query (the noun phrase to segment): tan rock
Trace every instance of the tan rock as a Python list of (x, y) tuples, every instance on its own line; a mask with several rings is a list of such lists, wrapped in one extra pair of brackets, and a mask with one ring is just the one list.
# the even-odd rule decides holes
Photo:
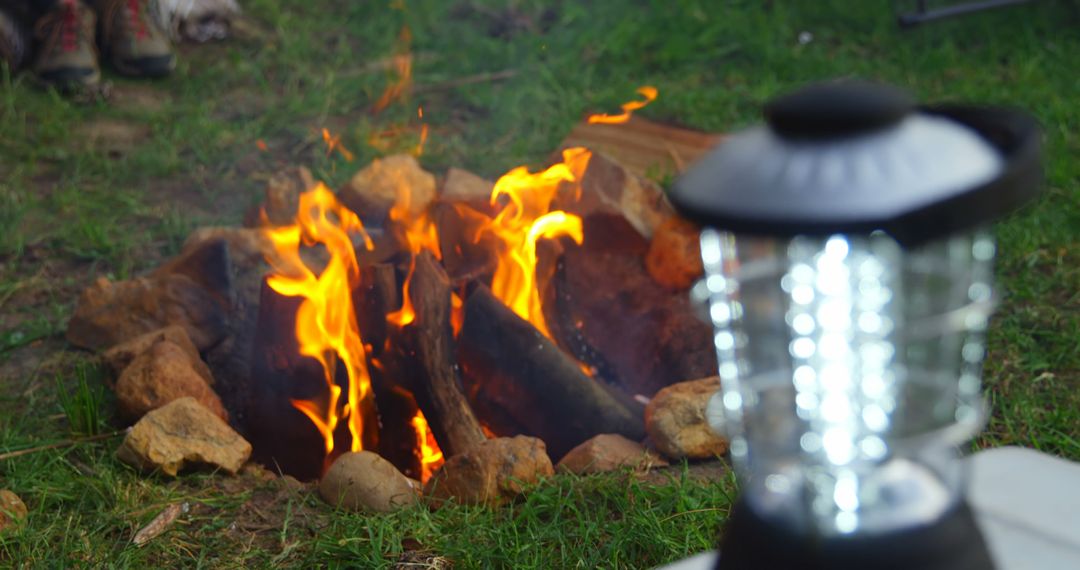
[(671, 385), (659, 391), (646, 406), (645, 417), (646, 430), (657, 450), (670, 458), (678, 459), (683, 458), (699, 459), (710, 458), (726, 453), (728, 446), (727, 440), (716, 434), (708, 425), (705, 412), (708, 401), (720, 388), (720, 377), (711, 377)]
[(313, 188), (316, 184), (316, 180), (305, 166), (286, 168), (271, 175), (264, 190), (264, 199), (260, 207), (253, 208), (245, 217), (245, 226), (253, 228), (259, 227), (267, 223), (274, 226), (290, 225), (294, 222), (298, 208), (300, 194)]
[(182, 347), (163, 338), (133, 360), (120, 376), (115, 388), (119, 410), (124, 417), (133, 422), (150, 411), (160, 408), (179, 398), (192, 397), (221, 419), (227, 421), (228, 416), (220, 399), (203, 377), (192, 365), (190, 357)]
[(565, 455), (557, 465), (558, 470), (581, 475), (614, 471), (624, 468), (643, 469), (668, 465), (667, 461), (658, 455), (648, 450), (642, 445), (617, 434), (600, 434), (580, 444)]
[(538, 482), (541, 478), (553, 475), (554, 471), (543, 441), (529, 436), (516, 436), (511, 438), (500, 438), (490, 439), (450, 458), (428, 481), (424, 489), (425, 495), (438, 500), (454, 498), (461, 504), (480, 504), (497, 505), (513, 499), (523, 493), (523, 485)]
[(405, 208), (410, 218), (414, 218), (422, 213), (436, 196), (436, 181), (432, 174), (422, 169), (414, 157), (410, 155), (395, 155), (380, 159), (376, 159), (355, 175), (345, 187), (341, 189), (338, 195), (340, 201), (366, 221), (383, 221), (387, 219), (390, 209), (399, 203)]
[(102, 356), (103, 360), (113, 371), (116, 375), (120, 375), (135, 359), (161, 341), (168, 341), (181, 349), (188, 358), (192, 368), (211, 386), (214, 382), (210, 369), (201, 358), (198, 350), (191, 341), (183, 327), (177, 325), (174, 325), (144, 334), (106, 350)]
[(700, 255), (700, 228), (694, 224), (681, 218), (673, 216), (664, 221), (654, 232), (645, 261), (646, 268), (655, 281), (666, 288), (674, 290), (687, 290), (703, 273), (703, 267)]
[(319, 485), (319, 494), (329, 504), (354, 511), (391, 512), (416, 502), (417, 494), (409, 480), (390, 463), (377, 454), (369, 451), (347, 452), (337, 458), (323, 477)]
[(468, 171), (462, 169), (451, 167), (447, 173), (441, 189), (440, 198), (445, 201), (473, 203), (478, 202), (482, 204), (488, 203), (494, 187), (494, 183)]
[(80, 296), (66, 332), (67, 341), (81, 347), (96, 350), (106, 349), (141, 335), (172, 325), (182, 326), (197, 348), (204, 350), (219, 341), (225, 333), (226, 324), (220, 301), (210, 292), (190, 277), (182, 274), (166, 274), (115, 282), (102, 277), (84, 291)]
[(27, 508), (21, 499), (14, 493), (6, 489), (0, 489), (0, 533), (13, 525), (20, 519), (26, 516), (28, 512)]
[(191, 467), (219, 468), (233, 475), (244, 465), (251, 453), (251, 445), (231, 428), (219, 417), (190, 396), (175, 400), (163, 407), (148, 413), (130, 430), (117, 452), (119, 459), (138, 468), (146, 470), (159, 470), (167, 475), (176, 476), (180, 470)]
[(555, 203), (556, 207), (584, 217), (594, 213), (614, 213), (622, 216), (643, 236), (649, 239), (664, 220), (673, 215), (674, 211), (660, 187), (652, 181), (639, 177), (612, 159), (600, 153), (593, 152), (580, 183), (581, 189), (579, 197), (570, 192), (561, 192)]

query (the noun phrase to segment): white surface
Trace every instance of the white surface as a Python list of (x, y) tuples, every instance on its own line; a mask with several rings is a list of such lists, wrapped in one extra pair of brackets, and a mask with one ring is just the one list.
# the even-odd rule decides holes
[(999, 570), (1031, 570), (1080, 569), (1080, 465), (1026, 448), (1007, 447), (980, 452), (968, 459), (972, 468), (968, 497)]
[[(998, 570), (1080, 570), (1080, 463), (1071, 462), (1026, 448), (1006, 447), (979, 452), (967, 459), (972, 471), (968, 497)], [(712, 570), (718, 553), (713, 551), (699, 554), (657, 570)]]
[(712, 570), (716, 564), (717, 558), (717, 551), (708, 551), (657, 569), (658, 570)]

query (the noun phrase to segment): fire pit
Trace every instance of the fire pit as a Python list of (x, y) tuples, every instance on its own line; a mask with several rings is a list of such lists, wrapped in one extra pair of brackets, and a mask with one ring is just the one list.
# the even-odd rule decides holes
[[(675, 216), (658, 186), (602, 154), (580, 147), (567, 147), (552, 166), (534, 172), (519, 166), (493, 182), (454, 168), (439, 178), (423, 170), (414, 156), (400, 155), (372, 161), (336, 193), (301, 168), (270, 182), (262, 208), (241, 228), (204, 228), (191, 235), (181, 255), (150, 274), (125, 283), (100, 282), (83, 294), (67, 335), (73, 343), (98, 350), (119, 344), (130, 357), (115, 364), (123, 386), (127, 366), (149, 351), (177, 353), (195, 371), (183, 389), (166, 373), (164, 392), (145, 382), (130, 390), (146, 400), (131, 419), (181, 396), (191, 396), (217, 413), (253, 445), (253, 460), (304, 480), (318, 479), (345, 453), (375, 452), (405, 475), (430, 487), (456, 488), (439, 474), (466, 470), (461, 466), (439, 470), (474, 451), (496, 463), (514, 460), (525, 450), (538, 457), (538, 474), (596, 436), (622, 436), (604, 446), (630, 445), (639, 461), (645, 455), (646, 416), (668, 426), (671, 414), (645, 412), (656, 392), (673, 384), (712, 376), (716, 364), (707, 327), (696, 318), (685, 291), (701, 271), (695, 227)], [(711, 456), (726, 449), (721, 442), (686, 452), (666, 441), (661, 446), (670, 456)], [(657, 94), (643, 87), (644, 101), (626, 104), (623, 115), (594, 117), (599, 124), (619, 123)], [(705, 391), (690, 412), (703, 427)], [(123, 343), (140, 334), (153, 336), (132, 347)], [(160, 343), (184, 345), (184, 349), (156, 349)], [(171, 324), (170, 339), (155, 330)]]

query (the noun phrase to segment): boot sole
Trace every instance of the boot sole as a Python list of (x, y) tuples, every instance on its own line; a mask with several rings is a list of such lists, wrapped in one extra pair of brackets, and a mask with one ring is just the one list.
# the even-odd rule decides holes
[(96, 69), (80, 68), (59, 68), (34, 74), (37, 80), (47, 86), (51, 86), (61, 90), (93, 86), (98, 84), (100, 80), (100, 71)]
[(156, 78), (167, 76), (175, 69), (176, 63), (176, 57), (172, 54), (167, 55), (148, 57), (125, 61), (117, 58), (112, 58), (112, 63), (116, 70), (123, 75), (131, 77)]

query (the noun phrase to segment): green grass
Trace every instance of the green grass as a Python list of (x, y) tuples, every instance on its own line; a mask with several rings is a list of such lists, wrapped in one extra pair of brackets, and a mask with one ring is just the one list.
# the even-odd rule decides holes
[(94, 374), (88, 366), (80, 365), (75, 368), (75, 382), (69, 387), (60, 376), (56, 382), (57, 398), (59, 402), (59, 406), (67, 420), (71, 433), (82, 436), (95, 436), (101, 433), (105, 425), (104, 410), (106, 400), (105, 395), (105, 386), (99, 374)]
[[(99, 275), (121, 278), (147, 270), (178, 250), (188, 230), (203, 224), (239, 222), (270, 172), (285, 164), (305, 164), (333, 186), (379, 153), (365, 143), (370, 135), (392, 125), (412, 124), (419, 104), (433, 130), (422, 161), (432, 172), (459, 165), (491, 178), (518, 164), (540, 165), (584, 113), (615, 110), (641, 84), (657, 85), (661, 98), (641, 112), (648, 117), (712, 131), (729, 131), (758, 120), (762, 101), (808, 80), (851, 75), (896, 82), (928, 101), (965, 100), (1021, 106), (1035, 115), (1045, 128), (1047, 189), (1039, 201), (998, 224), (1002, 302), (991, 329), (985, 379), (994, 415), (975, 446), (1022, 445), (1080, 460), (1080, 242), (1080, 112), (1075, 62), (1080, 60), (1080, 2), (1056, 0), (901, 31), (893, 24), (890, 2), (769, 2), (753, 0), (613, 0), (599, 3), (522, 0), (409, 0), (404, 11), (382, 2), (246, 1), (247, 26), (226, 43), (184, 48), (178, 72), (166, 81), (146, 83), (115, 78), (112, 100), (78, 101), (34, 89), (28, 76), (0, 73), (0, 442), (0, 453), (66, 439), (87, 426), (90, 397), (63, 405), (54, 377), (70, 390), (88, 357), (64, 347), (61, 335), (79, 290)], [(269, 510), (283, 515), (272, 530), (231, 532), (260, 486), (229, 493), (218, 476), (196, 475), (176, 481), (139, 477), (112, 458), (114, 439), (0, 461), (0, 485), (19, 492), (32, 511), (24, 526), (0, 537), (0, 566), (283, 566), (389, 565), (418, 544), (465, 567), (640, 567), (706, 548), (726, 513), (731, 482), (663, 487), (627, 483), (622, 476), (556, 479), (535, 489), (523, 503), (499, 510), (457, 507), (373, 517), (333, 513), (307, 493), (293, 493)], [(392, 54), (402, 25), (412, 29), (416, 91), (377, 116), (369, 109), (393, 76), (365, 66)], [(195, 506), (173, 529), (140, 550), (127, 545), (132, 534), (168, 503), (187, 500)], [(324, 126), (341, 135), (357, 162), (326, 155), (317, 131)], [(446, 88), (457, 77), (515, 69), (510, 79)], [(410, 148), (416, 138), (404, 137), (395, 149)], [(806, 45), (796, 41), (803, 30), (814, 36)], [(110, 421), (108, 400), (100, 411)]]

